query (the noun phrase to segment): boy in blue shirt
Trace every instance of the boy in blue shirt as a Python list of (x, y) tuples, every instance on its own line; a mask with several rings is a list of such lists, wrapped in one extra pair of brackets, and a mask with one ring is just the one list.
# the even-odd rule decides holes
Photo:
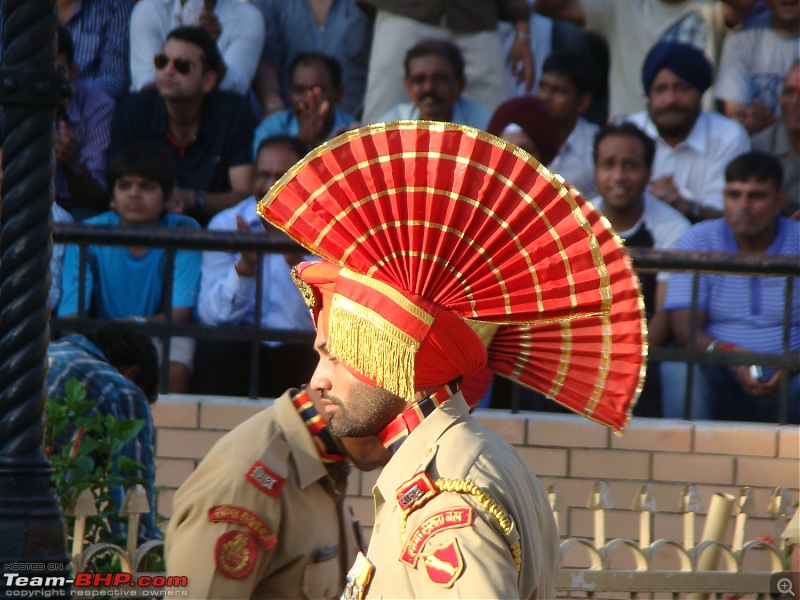
[[(167, 257), (165, 249), (110, 246), (89, 246), (87, 250), (85, 308), (87, 315), (101, 319), (129, 319), (153, 321), (166, 321), (165, 288)], [(175, 169), (170, 157), (156, 147), (140, 144), (121, 151), (109, 166), (108, 181), (111, 192), (111, 210), (84, 221), (90, 225), (146, 228), (159, 227), (179, 227), (200, 228), (195, 220), (184, 215), (166, 213), (166, 206), (175, 186)], [(201, 252), (180, 249), (176, 252), (172, 294), (172, 322), (190, 323), (196, 303), (200, 278)], [(170, 338), (169, 392), (184, 392), (188, 390), (194, 355), (194, 340), (190, 338)], [(78, 315), (79, 269), (79, 246), (69, 245), (66, 251), (62, 277), (62, 297), (58, 310), (59, 317)]]

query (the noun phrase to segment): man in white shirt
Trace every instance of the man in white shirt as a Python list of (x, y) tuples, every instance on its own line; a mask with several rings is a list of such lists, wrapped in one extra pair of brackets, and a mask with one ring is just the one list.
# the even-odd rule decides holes
[[(665, 249), (671, 248), (690, 225), (689, 221), (679, 212), (646, 192), (655, 153), (655, 145), (652, 139), (632, 123), (607, 124), (598, 133), (594, 144), (595, 178), (600, 195), (590, 200), (609, 221), (626, 246)], [(666, 345), (671, 337), (669, 317), (662, 309), (666, 291), (666, 278), (664, 274), (638, 273), (648, 320), (648, 338), (651, 345)], [(634, 412), (637, 416), (662, 417), (659, 383), (659, 364), (651, 363), (648, 367), (648, 377)]]
[[(256, 290), (260, 259), (261, 263), (261, 327), (313, 334), (313, 325), (306, 305), (291, 279), (290, 268), (292, 259), (302, 260), (302, 256), (266, 254), (260, 258), (256, 252), (231, 252), (207, 251), (203, 254), (202, 274), (197, 313), (206, 325), (235, 325), (252, 326), (256, 321)], [(252, 196), (234, 206), (219, 213), (209, 222), (208, 229), (214, 231), (261, 231), (267, 234), (280, 234), (276, 229), (268, 232), (256, 212), (257, 202), (281, 176), (305, 155), (307, 148), (295, 138), (275, 135), (262, 141), (257, 151)], [(250, 342), (216, 340), (199, 340), (195, 359), (194, 392), (230, 395), (247, 395), (250, 377)], [(260, 396), (277, 397), (290, 385), (285, 381), (308, 381), (316, 363), (315, 354), (306, 341), (299, 343), (262, 342), (260, 347), (258, 392)]]
[(466, 85), (465, 66), (463, 55), (457, 46), (448, 41), (431, 39), (422, 41), (411, 48), (407, 53), (405, 59), (405, 87), (412, 102), (397, 104), (377, 121), (414, 120), (418, 119), (458, 123), (486, 130), (492, 113), (481, 104), (462, 95)]
[(759, 14), (747, 24), (743, 30), (726, 36), (719, 65), (718, 74), (714, 85), (716, 98), (722, 102), (724, 114), (740, 122), (751, 134), (761, 130), (777, 120), (780, 114), (779, 105), (780, 94), (783, 78), (793, 63), (800, 58), (800, 1), (768, 0), (770, 10)]
[[(715, 61), (726, 30), (739, 24), (748, 12), (737, 0), (536, 0), (534, 5), (537, 12), (552, 18), (568, 20), (603, 37), (608, 44), (610, 59), (608, 83), (610, 105), (609, 116), (613, 119), (623, 118), (641, 110), (646, 103), (636, 80), (641, 70), (643, 57), (652, 46), (661, 40), (681, 40), (702, 49)], [(713, 104), (713, 98), (708, 93), (705, 105), (709, 110)]]
[(130, 20), (130, 53), (131, 91), (139, 91), (156, 83), (156, 73), (153, 63), (153, 57), (160, 52), (169, 32), (181, 25), (199, 26), (206, 30), (217, 45), (225, 63), (225, 73), (220, 82), (220, 89), (247, 95), (256, 72), (265, 36), (265, 24), (260, 11), (247, 0), (218, 0), (212, 3), (201, 0), (139, 0), (132, 10)]
[(656, 141), (656, 152), (649, 192), (678, 210), (694, 222), (721, 216), (725, 166), (736, 156), (750, 149), (750, 141), (746, 131), (739, 123), (715, 113), (702, 110), (701, 103), (702, 95), (712, 84), (712, 67), (702, 52), (690, 45), (676, 42), (660, 42), (653, 47), (646, 57), (642, 71), (642, 81), (648, 97), (648, 110), (632, 115), (628, 120), (637, 125)]
[(598, 68), (589, 54), (572, 51), (557, 51), (550, 55), (544, 62), (538, 90), (536, 95), (544, 102), (556, 124), (558, 134), (559, 150), (555, 158), (548, 164), (548, 168), (561, 176), (588, 198), (597, 194), (597, 188), (594, 181), (594, 169), (592, 153), (594, 137), (598, 130), (598, 126), (588, 122), (580, 115), (590, 107), (597, 86), (596, 75)]

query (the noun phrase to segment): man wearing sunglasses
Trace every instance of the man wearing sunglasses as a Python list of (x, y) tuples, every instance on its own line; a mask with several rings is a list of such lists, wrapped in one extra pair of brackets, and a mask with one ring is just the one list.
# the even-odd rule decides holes
[(217, 90), (217, 84), (224, 76), (225, 67), (215, 43), (204, 29), (197, 27), (179, 27), (169, 33), (160, 53), (153, 58), (156, 71), (156, 89), (147, 89), (131, 95), (118, 106), (112, 129), (111, 156), (135, 141), (146, 139), (165, 146), (174, 155), (177, 165), (177, 187), (168, 208), (169, 212), (189, 214), (204, 224), (216, 213), (235, 204), (250, 194), (253, 169), (250, 147), (256, 121), (246, 100), (239, 94)]

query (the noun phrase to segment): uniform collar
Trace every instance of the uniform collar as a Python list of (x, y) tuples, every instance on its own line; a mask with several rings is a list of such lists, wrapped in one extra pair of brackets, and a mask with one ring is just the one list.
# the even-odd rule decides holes
[(327, 476), (328, 472), (321, 460), (318, 451), (304, 422), (298, 413), (290, 396), (297, 391), (293, 390), (276, 399), (274, 405), (278, 420), (285, 434), (297, 472), (299, 488), (304, 489), (319, 480)]
[(373, 489), (377, 505), (389, 498), (393, 498), (398, 487), (411, 476), (426, 469), (435, 456), (438, 448), (438, 441), (448, 429), (469, 416), (469, 407), (459, 390), (443, 403), (413, 430), (384, 468)]

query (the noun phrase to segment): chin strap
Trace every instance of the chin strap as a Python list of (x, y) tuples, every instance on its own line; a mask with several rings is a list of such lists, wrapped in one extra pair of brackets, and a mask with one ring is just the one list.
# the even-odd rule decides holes
[(325, 425), (306, 392), (303, 390), (293, 397), (292, 401), (301, 418), (302, 418), (309, 432), (323, 462), (327, 464), (340, 462), (344, 461), (345, 457), (343, 450), (338, 441), (330, 432)]

